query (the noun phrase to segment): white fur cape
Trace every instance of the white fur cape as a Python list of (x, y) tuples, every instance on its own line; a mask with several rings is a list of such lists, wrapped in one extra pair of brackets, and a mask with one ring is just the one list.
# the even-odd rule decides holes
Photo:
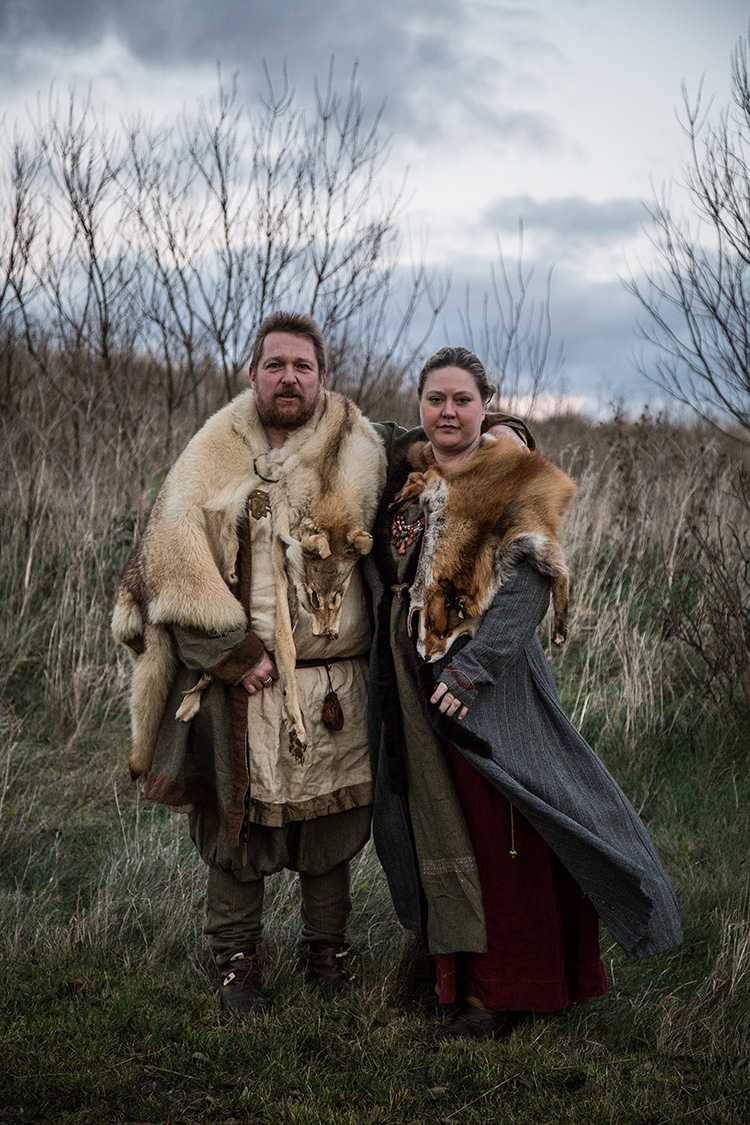
[(132, 739), (131, 772), (140, 777), (150, 770), (159, 727), (178, 664), (167, 626), (179, 625), (219, 635), (252, 626), (236, 594), (238, 530), (250, 491), (268, 479), (278, 486), (270, 488), (274, 565), (277, 582), (277, 660), (285, 696), (291, 750), (304, 753), (306, 738), (294, 677), (295, 655), (292, 633), (297, 591), (287, 575), (287, 550), (299, 558), (300, 524), (314, 518), (320, 501), (369, 532), (385, 477), (385, 453), (376, 432), (352, 402), (336, 392), (322, 391), (312, 419), (299, 429), (289, 433), (282, 448), (270, 450), (256, 410), (253, 391), (246, 391), (209, 419), (187, 446), (170, 471), (159, 494), (144, 535), (125, 569), (112, 621), (113, 636), (134, 652), (131, 698)]

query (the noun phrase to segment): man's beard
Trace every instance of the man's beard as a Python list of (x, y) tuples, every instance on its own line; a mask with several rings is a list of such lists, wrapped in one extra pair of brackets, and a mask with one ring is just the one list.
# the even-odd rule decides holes
[[(265, 426), (275, 429), (291, 431), (301, 427), (311, 418), (317, 405), (317, 397), (307, 405), (300, 396), (296, 396), (296, 411), (287, 406), (281, 406), (277, 401), (277, 395), (273, 395), (268, 401), (259, 397), (256, 391), (256, 406), (261, 423)], [(287, 400), (292, 396), (286, 395)]]

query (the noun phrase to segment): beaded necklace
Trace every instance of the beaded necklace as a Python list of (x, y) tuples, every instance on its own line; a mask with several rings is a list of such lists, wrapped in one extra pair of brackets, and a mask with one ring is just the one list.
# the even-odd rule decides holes
[(425, 524), (424, 513), (416, 520), (408, 525), (403, 515), (399, 513), (394, 516), (392, 523), (392, 537), (396, 546), (397, 554), (403, 555), (423, 531)]

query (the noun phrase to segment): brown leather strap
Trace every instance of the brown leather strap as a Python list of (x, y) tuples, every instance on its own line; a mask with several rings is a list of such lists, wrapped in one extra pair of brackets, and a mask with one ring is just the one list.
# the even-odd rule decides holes
[(356, 658), (351, 656), (338, 656), (319, 659), (301, 659), (296, 661), (296, 668), (321, 667), (325, 667), (332, 664)]

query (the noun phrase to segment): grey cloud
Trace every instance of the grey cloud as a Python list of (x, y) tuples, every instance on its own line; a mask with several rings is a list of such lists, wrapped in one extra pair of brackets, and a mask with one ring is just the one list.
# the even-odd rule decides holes
[(614, 198), (599, 202), (573, 196), (541, 201), (529, 195), (519, 195), (498, 199), (483, 212), (480, 221), (482, 226), (494, 230), (515, 230), (521, 218), (526, 230), (553, 236), (558, 239), (572, 239), (588, 241), (619, 240), (636, 236), (644, 225), (647, 216), (642, 202), (631, 198)]
[(495, 119), (500, 129), (502, 138), (513, 137), (524, 140), (531, 148), (542, 149), (558, 149), (566, 147), (561, 131), (554, 118), (545, 114), (535, 114), (525, 111), (517, 111), (512, 113), (503, 113), (496, 115)]
[[(286, 59), (290, 79), (302, 100), (309, 99), (314, 76), (325, 76), (330, 57), (335, 55), (338, 80), (345, 81), (356, 59), (359, 63), (359, 78), (368, 107), (375, 108), (387, 97), (386, 122), (390, 129), (422, 147), (492, 131), (499, 147), (507, 140), (537, 149), (560, 145), (556, 122), (534, 114), (508, 113), (506, 92), (523, 75), (521, 59), (555, 49), (545, 41), (543, 14), (533, 5), (481, 5), (457, 0), (382, 0), (367, 6), (359, 0), (238, 0), (120, 0), (0, 0), (0, 64), (3, 84), (29, 83), (42, 91), (52, 78), (64, 79), (65, 56), (114, 36), (142, 63), (158, 72), (220, 62), (225, 74), (238, 71), (242, 92), (249, 97), (264, 89), (263, 59), (278, 82)], [(37, 76), (28, 74), (24, 48), (48, 55)]]
[[(639, 310), (633, 298), (616, 278), (605, 282), (584, 277), (573, 262), (566, 259), (557, 263), (552, 274), (550, 311), (555, 350), (560, 343), (564, 345), (565, 364), (553, 391), (587, 396), (591, 403), (606, 408), (609, 403), (622, 399), (638, 409), (653, 396), (653, 389), (639, 374), (632, 358), (636, 351), (644, 349), (637, 331)], [(478, 339), (467, 336), (464, 329), (467, 306), (466, 287), (469, 287), (468, 308), (475, 333), (480, 334), (485, 294), (490, 292), (490, 261), (464, 257), (453, 260), (451, 293), (441, 323), (425, 346), (431, 351), (447, 343), (478, 346)], [(524, 271), (535, 269), (528, 296), (535, 301), (542, 300), (549, 261), (524, 256)], [(506, 259), (512, 285), (514, 264), (510, 252)], [(490, 296), (489, 316), (492, 321), (492, 300)]]
[[(648, 401), (654, 401), (654, 389), (638, 372), (633, 358), (636, 350), (645, 351), (638, 335), (639, 310), (635, 301), (617, 278), (607, 281), (589, 279), (579, 274), (574, 265), (562, 262), (554, 271), (552, 285), (552, 322), (554, 330), (564, 341), (566, 358), (564, 380), (568, 391), (587, 395), (607, 412), (609, 404), (621, 400), (637, 411)], [(647, 349), (647, 361), (653, 356), (653, 349)]]
[(22, 46), (31, 41), (45, 40), (79, 44), (95, 41), (107, 32), (110, 22), (106, 8), (100, 0), (82, 0), (72, 3), (56, 3), (52, 0), (0, 0), (0, 38), (4, 51)]
[[(332, 53), (340, 46), (346, 49), (365, 48), (372, 32), (379, 41), (383, 31), (395, 33), (399, 26), (424, 11), (419, 0), (386, 0), (368, 9), (365, 19), (358, 0), (290, 0), (277, 4), (266, 0), (221, 0), (210, 5), (201, 0), (125, 0), (0, 0), (0, 34), (5, 47), (21, 46), (32, 37), (68, 43), (92, 42), (114, 32), (142, 61), (165, 65), (224, 56), (237, 63), (265, 52), (277, 57), (287, 54), (319, 56), (320, 52)], [(433, 0), (430, 18), (455, 21), (461, 18), (462, 0)]]
[(258, 3), (253, 0), (223, 0), (209, 5), (202, 0), (129, 0), (114, 3), (106, 0), (0, 0), (0, 33), (4, 47), (21, 47), (32, 39), (67, 45), (81, 45), (99, 41), (113, 33), (143, 62), (164, 65), (187, 63), (224, 54), (236, 62), (259, 45), (269, 48), (290, 35), (286, 28), (292, 27), (295, 38), (304, 38), (326, 7), (320, 0), (301, 3), (290, 13), (291, 5)]

